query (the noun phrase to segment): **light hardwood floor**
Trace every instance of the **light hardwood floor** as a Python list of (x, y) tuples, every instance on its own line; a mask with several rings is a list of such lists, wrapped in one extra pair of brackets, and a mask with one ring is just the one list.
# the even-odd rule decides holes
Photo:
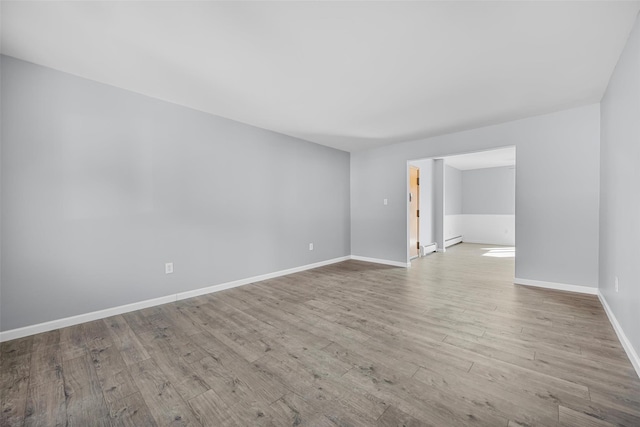
[(514, 258), (489, 257), (483, 245), (462, 244), (414, 261), (410, 270), (350, 261), (204, 296), (3, 343), (1, 372), (2, 426), (183, 425), (203, 426), (252, 425), (295, 426), (537, 426), (640, 426), (640, 383), (596, 297), (512, 285)]

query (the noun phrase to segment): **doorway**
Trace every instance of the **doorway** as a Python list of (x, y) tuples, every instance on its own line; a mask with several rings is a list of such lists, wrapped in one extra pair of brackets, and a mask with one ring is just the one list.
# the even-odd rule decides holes
[(410, 166), (409, 181), (409, 252), (410, 259), (418, 257), (420, 244), (419, 239), (419, 207), (420, 193), (419, 189), (420, 183), (420, 171), (418, 167), (414, 166)]
[[(447, 248), (462, 242), (484, 244), (515, 249), (516, 149), (512, 146), (474, 152), (407, 161), (407, 189), (410, 198), (407, 209), (407, 259), (412, 260), (419, 256), (423, 256), (433, 252), (446, 252)], [(514, 256), (516, 251), (510, 250), (509, 255)], [(499, 254), (506, 256), (507, 252)]]

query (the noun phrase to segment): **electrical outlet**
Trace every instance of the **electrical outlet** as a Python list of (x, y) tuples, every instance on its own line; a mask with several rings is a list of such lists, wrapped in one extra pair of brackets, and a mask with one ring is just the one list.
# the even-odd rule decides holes
[(165, 263), (165, 274), (172, 274), (174, 270), (173, 267), (173, 263)]
[(615, 287), (615, 291), (616, 293), (619, 292), (619, 280), (617, 276), (615, 276), (615, 281), (614, 279)]
[(309, 250), (312, 251), (314, 250), (314, 246), (313, 243), (309, 243)]

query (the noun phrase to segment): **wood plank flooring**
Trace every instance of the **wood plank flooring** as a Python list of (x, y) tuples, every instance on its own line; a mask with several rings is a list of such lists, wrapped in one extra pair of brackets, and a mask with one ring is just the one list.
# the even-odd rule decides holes
[(445, 252), (414, 260), (410, 269), (349, 261), (225, 291), (6, 342), (1, 345), (1, 426), (478, 426), (640, 426), (640, 383), (596, 297), (512, 285), (514, 258), (493, 257), (485, 245), (460, 244)]

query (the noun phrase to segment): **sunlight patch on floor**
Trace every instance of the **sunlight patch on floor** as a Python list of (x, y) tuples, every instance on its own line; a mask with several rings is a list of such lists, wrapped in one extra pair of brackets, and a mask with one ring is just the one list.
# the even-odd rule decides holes
[(502, 247), (498, 248), (481, 248), (486, 251), (488, 251), (481, 256), (491, 257), (506, 258), (511, 258), (515, 257), (515, 247)]

